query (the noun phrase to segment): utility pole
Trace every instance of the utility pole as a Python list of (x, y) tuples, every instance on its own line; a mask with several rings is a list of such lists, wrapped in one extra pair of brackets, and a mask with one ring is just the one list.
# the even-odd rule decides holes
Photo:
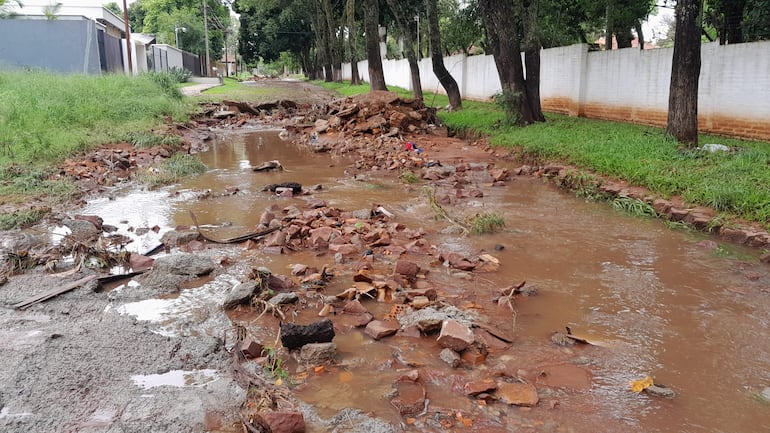
[(206, 0), (203, 0), (204, 29), (205, 45), (206, 72), (207, 78), (210, 74), (210, 64), (209, 43), (208, 25), (207, 14), (207, 9)]
[(128, 67), (129, 75), (133, 75), (132, 58), (132, 54), (130, 32), (130, 28), (126, 0), (123, 0), (123, 17), (125, 28), (126, 41), (127, 55)]

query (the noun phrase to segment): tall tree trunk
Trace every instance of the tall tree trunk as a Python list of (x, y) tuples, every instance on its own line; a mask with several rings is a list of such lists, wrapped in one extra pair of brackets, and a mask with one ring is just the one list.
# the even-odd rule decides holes
[(404, 5), (403, 1), (397, 0), (387, 0), (389, 7), (395, 18), (400, 31), (404, 39), (404, 49), (409, 64), (413, 94), (415, 99), (422, 101), (423, 97), (419, 67), (414, 46), (414, 36), (411, 27), (411, 15), (407, 14), (403, 7)]
[(432, 64), (434, 73), (446, 92), (449, 99), (450, 106), (454, 109), (462, 108), (462, 101), (459, 89), (457, 83), (445, 67), (441, 50), (441, 44), (437, 10), (437, 0), (425, 0), (427, 17), (429, 24), (430, 47)]
[(539, 122), (544, 122), (545, 118), (542, 111), (540, 96), (540, 54), (541, 44), (538, 29), (538, 0), (522, 1), (523, 9), (522, 25), (523, 29), (523, 41), (522, 43), (525, 54), (525, 70), (526, 74), (525, 81), (528, 103), (532, 112), (533, 120)]
[[(530, 102), (529, 89), (523, 71), (523, 65), (521, 57), (521, 12), (522, 5), (519, 1), (513, 2), (509, 0), (480, 0), (479, 4), (487, 34), (488, 43), (494, 58), (504, 96), (508, 100), (510, 105), (509, 109), (513, 112), (515, 118), (511, 120), (520, 125), (524, 125), (535, 122), (536, 118), (533, 112), (533, 106)], [(539, 67), (532, 66), (532, 80), (539, 81), (538, 71)]]
[(676, 29), (671, 77), (667, 125), (666, 131), (680, 142), (686, 144), (690, 147), (698, 147), (698, 88), (701, 63), (701, 50), (700, 43), (701, 25), (700, 21), (701, 9), (701, 0), (678, 0), (675, 11)]
[(743, 37), (741, 24), (746, 3), (746, 0), (734, 0), (732, 1), (727, 1), (722, 3), (724, 10), (724, 24), (725, 30), (724, 34), (727, 44), (742, 43), (743, 41)]
[(605, 25), (606, 23), (605, 32), (605, 50), (609, 51), (613, 49), (613, 39), (612, 16), (611, 14), (612, 10), (611, 2), (607, 2), (606, 9), (605, 13), (606, 15), (605, 21), (606, 19)]
[(364, 20), (368, 66), (370, 81), (370, 88), (372, 91), (379, 90), (388, 90), (385, 81), (382, 64), (379, 42), (379, 9), (378, 0), (363, 0)]
[(642, 21), (641, 20), (637, 20), (635, 27), (637, 33), (638, 41), (638, 46), (640, 50), (644, 50), (644, 37), (642, 25)]
[(337, 35), (335, 21), (330, 0), (320, 0), (323, 11), (325, 22), (325, 29), (327, 32), (327, 36), (329, 57), (328, 66), (330, 70), (327, 74), (326, 81), (330, 81), (327, 77), (331, 75), (331, 81), (335, 81), (339, 74), (339, 70), (341, 67), (341, 61), (339, 41)]
[(351, 84), (356, 85), (360, 84), (360, 78), (358, 70), (358, 61), (356, 45), (357, 32), (355, 16), (355, 0), (346, 0), (346, 6), (345, 4), (348, 32), (348, 48), (350, 52), (351, 74)]

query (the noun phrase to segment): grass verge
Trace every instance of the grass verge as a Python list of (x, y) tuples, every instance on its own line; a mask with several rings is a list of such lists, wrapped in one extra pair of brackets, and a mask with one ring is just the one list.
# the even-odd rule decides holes
[(0, 215), (0, 230), (32, 225), (45, 214), (38, 211), (12, 210), (20, 205), (33, 199), (41, 199), (50, 203), (63, 203), (79, 190), (71, 181), (56, 178), (56, 167), (58, 163), (71, 155), (105, 143), (127, 141), (139, 146), (158, 144), (172, 144), (179, 141), (177, 137), (169, 138), (155, 135), (149, 132), (169, 119), (184, 121), (193, 108), (193, 103), (183, 99), (176, 83), (168, 74), (144, 74), (136, 77), (114, 74), (97, 76), (75, 75), (59, 75), (43, 71), (0, 71), (0, 203), (9, 205), (10, 211)]
[[(698, 138), (701, 143), (718, 143), (731, 147), (733, 151), (712, 153), (705, 151), (683, 149), (674, 141), (666, 137), (663, 129), (639, 125), (547, 114), (547, 122), (523, 127), (505, 126), (505, 114), (496, 103), (464, 101), (462, 110), (438, 113), (452, 131), (471, 131), (488, 135), (491, 144), (515, 150), (528, 159), (557, 161), (570, 164), (597, 174), (626, 180), (632, 184), (645, 187), (661, 197), (681, 196), (688, 203), (710, 207), (722, 213), (728, 213), (747, 220), (758, 222), (770, 229), (770, 144), (703, 134)], [(351, 86), (340, 83), (316, 83), (345, 95), (368, 92), (368, 85)], [(426, 104), (443, 107), (447, 100), (444, 95), (425, 94)], [(619, 203), (618, 208), (639, 207), (632, 203)], [(400, 89), (399, 93), (408, 96), (410, 92)]]

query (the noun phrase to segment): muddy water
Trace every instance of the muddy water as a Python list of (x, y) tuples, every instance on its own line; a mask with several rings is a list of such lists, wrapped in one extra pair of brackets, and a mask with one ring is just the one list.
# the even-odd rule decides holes
[[(496, 428), (513, 431), (594, 432), (598, 431), (723, 432), (769, 431), (770, 406), (754, 396), (770, 384), (770, 277), (766, 266), (758, 264), (753, 252), (721, 244), (717, 249), (703, 243), (705, 236), (669, 229), (659, 222), (625, 216), (603, 204), (583, 202), (536, 179), (517, 178), (504, 187), (484, 188), (485, 197), (448, 210), (466, 214), (494, 210), (505, 216), (506, 231), (490, 236), (459, 237), (436, 234), (444, 225), (434, 221), (419, 186), (410, 187), (376, 177), (353, 179), (343, 174), (348, 161), (313, 154), (279, 139), (277, 130), (223, 138), (201, 157), (211, 169), (206, 175), (159, 193), (142, 220), (163, 227), (191, 224), (188, 211), (193, 210), (201, 222), (222, 238), (252, 230), (267, 205), (302, 205), (303, 198), (281, 199), (261, 190), (265, 184), (292, 181), (324, 187), (313, 195), (337, 207), (353, 210), (381, 204), (396, 214), (396, 219), (412, 227), (424, 227), (430, 234), (428, 239), (440, 249), (474, 253), (484, 249), (498, 257), (503, 265), (499, 272), (475, 275), (469, 281), (450, 274), (442, 267), (432, 268), (430, 276), (443, 296), (516, 335), (510, 349), (492, 351), (484, 364), (454, 371), (437, 361), (440, 348), (429, 338), (394, 337), (375, 343), (356, 329), (343, 332), (335, 338), (342, 355), (342, 365), (301, 376), (295, 392), (326, 417), (345, 407), (356, 407), (399, 424), (402, 420), (384, 397), (394, 380), (412, 365), (421, 365), (431, 407), (460, 411), (481, 431)], [(532, 409), (480, 404), (456, 391), (467, 381), (486, 377), (501, 367), (537, 384), (542, 403)], [(333, 257), (303, 254), (278, 256), (249, 251), (249, 260), (283, 274), (292, 262), (318, 266), (333, 263)], [(492, 303), (497, 288), (524, 281), (539, 289), (537, 296), (516, 299), (514, 309)], [(678, 392), (673, 401), (629, 392), (629, 382), (648, 375)], [(595, 344), (562, 347), (551, 344), (550, 334), (566, 327)], [(276, 173), (254, 173), (250, 167), (277, 158), (288, 170)], [(278, 322), (265, 317), (257, 326), (271, 342)], [(296, 317), (300, 321), (318, 320), (312, 307)], [(437, 429), (419, 419), (413, 431)], [(113, 205), (93, 203), (94, 214)], [(327, 290), (331, 293), (346, 287), (341, 280)], [(385, 308), (368, 303), (369, 309), (382, 315)], [(122, 210), (120, 219), (132, 218), (129, 211)], [(234, 187), (240, 190), (236, 195), (223, 194)], [(414, 258), (427, 268), (427, 258)], [(232, 317), (244, 322), (254, 317)]]

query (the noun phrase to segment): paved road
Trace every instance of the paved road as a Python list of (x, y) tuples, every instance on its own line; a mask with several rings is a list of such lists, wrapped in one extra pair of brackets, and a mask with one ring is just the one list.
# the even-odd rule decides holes
[(222, 84), (216, 83), (204, 83), (202, 84), (198, 84), (184, 87), (180, 88), (183, 95), (188, 96), (196, 96), (201, 94), (201, 92), (210, 88), (218, 86)]

